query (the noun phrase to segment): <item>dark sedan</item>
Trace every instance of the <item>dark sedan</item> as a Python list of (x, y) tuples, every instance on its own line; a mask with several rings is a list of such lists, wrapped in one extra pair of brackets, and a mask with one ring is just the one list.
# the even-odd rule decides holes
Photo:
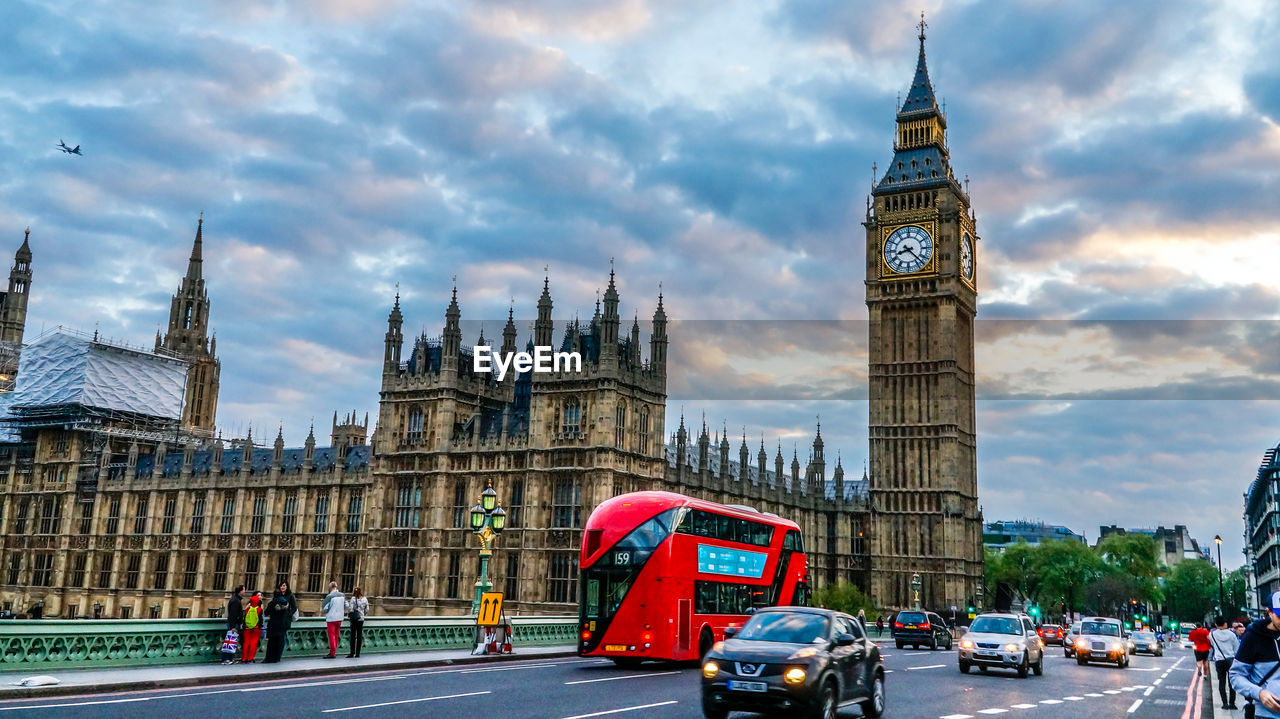
[(1137, 631), (1132, 633), (1129, 638), (1133, 645), (1132, 653), (1148, 653), (1154, 656), (1163, 656), (1164, 650), (1164, 645), (1154, 632)]
[(885, 708), (884, 666), (879, 650), (866, 636), (861, 625), (849, 615), (828, 610), (800, 607), (776, 607), (759, 610), (736, 633), (732, 627), (725, 631), (726, 640), (715, 644), (703, 660), (702, 703), (706, 719), (724, 719), (730, 711), (775, 712), (818, 719), (833, 719), (840, 708), (860, 704), (865, 717), (881, 717)]

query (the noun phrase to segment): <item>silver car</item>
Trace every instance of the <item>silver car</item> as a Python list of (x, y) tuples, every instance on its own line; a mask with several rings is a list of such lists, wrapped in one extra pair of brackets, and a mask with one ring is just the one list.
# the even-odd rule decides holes
[(1044, 665), (1043, 642), (1037, 633), (1030, 617), (1024, 614), (1002, 613), (982, 614), (973, 620), (967, 632), (957, 644), (959, 668), (962, 673), (969, 673), (971, 666), (977, 666), (984, 674), (990, 667), (1016, 670), (1019, 678), (1025, 678), (1031, 670), (1038, 676), (1042, 674)]
[(1128, 640), (1123, 636), (1122, 624), (1118, 618), (1092, 617), (1081, 620), (1081, 632), (1075, 640), (1074, 649), (1078, 664), (1084, 665), (1092, 661), (1114, 662), (1118, 666), (1122, 668), (1129, 666)]

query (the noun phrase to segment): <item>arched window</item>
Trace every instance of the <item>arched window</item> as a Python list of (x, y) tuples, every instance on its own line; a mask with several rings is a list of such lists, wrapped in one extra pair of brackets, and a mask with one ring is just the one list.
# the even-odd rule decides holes
[(626, 432), (626, 424), (627, 412), (625, 403), (620, 402), (615, 413), (615, 447), (620, 449), (624, 447)]
[(190, 328), (191, 326), (193, 314), (193, 306), (191, 302), (187, 302), (186, 306), (184, 318), (184, 328)]
[(576, 398), (569, 398), (563, 403), (561, 432), (567, 435), (575, 435), (580, 432), (581, 426), (581, 406)]
[(650, 444), (650, 417), (648, 408), (644, 407), (639, 410), (639, 427), (637, 451), (644, 453), (648, 452)]

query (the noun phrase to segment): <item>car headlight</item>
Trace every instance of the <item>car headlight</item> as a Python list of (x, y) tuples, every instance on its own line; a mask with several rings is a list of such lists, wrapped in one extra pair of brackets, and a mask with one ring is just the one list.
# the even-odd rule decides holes
[(1124, 646), (1119, 642), (1113, 642), (1110, 649), (1117, 651), (1121, 650)]
[(960, 644), (961, 648), (966, 649), (972, 649), (974, 645), (971, 640), (963, 639)]
[(1040, 647), (1044, 647), (1045, 646), (1044, 641), (1042, 638), (1037, 640), (1039, 641), (1038, 642)]
[(1088, 642), (1084, 638), (1076, 639), (1076, 647), (1081, 649), (1088, 648)]
[(1016, 652), (1021, 650), (1023, 648), (1019, 645), (1014, 643), (1010, 643), (1005, 646), (1005, 650), (1008, 652)]
[(789, 684), (801, 684), (805, 681), (806, 675), (806, 669), (799, 667), (792, 667), (784, 672), (784, 681)]
[(720, 668), (717, 662), (713, 661), (706, 661), (702, 668), (703, 676), (708, 679), (714, 678), (719, 673)]

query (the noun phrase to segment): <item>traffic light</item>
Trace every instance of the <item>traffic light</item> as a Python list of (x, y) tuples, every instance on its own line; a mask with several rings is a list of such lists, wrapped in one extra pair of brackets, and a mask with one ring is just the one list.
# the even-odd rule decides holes
[(967, 608), (967, 612), (971, 614), (977, 613), (976, 612), (976, 606), (972, 604), (970, 604)]
[(1037, 618), (1040, 614), (1040, 610), (1038, 606), (1034, 605), (1029, 609), (1030, 615)]
[(1125, 629), (1127, 630), (1132, 629), (1132, 624), (1129, 622), (1125, 622)]

